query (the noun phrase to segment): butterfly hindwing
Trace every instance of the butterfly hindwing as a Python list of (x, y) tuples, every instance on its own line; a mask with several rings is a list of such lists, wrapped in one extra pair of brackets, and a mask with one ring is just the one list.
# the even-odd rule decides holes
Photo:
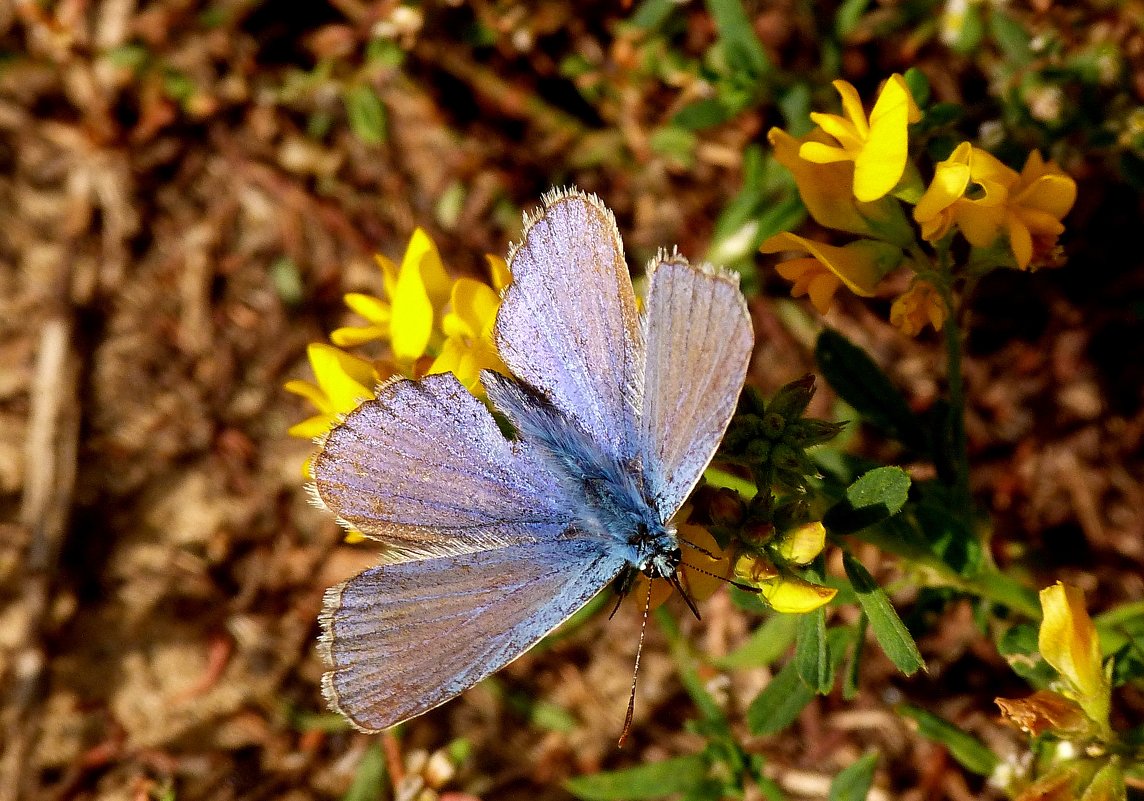
[(714, 454), (735, 409), (753, 348), (753, 333), (748, 309), (738, 287), (737, 275), (706, 266), (693, 266), (679, 255), (661, 255), (653, 265), (645, 307), (646, 360), (641, 426), (641, 438), (645, 476), (656, 506), (665, 522), (681, 507)]
[(373, 568), (327, 591), (322, 623), (322, 651), (330, 671), (324, 675), (323, 689), (330, 704), (364, 731), (377, 731), (433, 709), (515, 659), (576, 611), (616, 576), (625, 563), (598, 540), (583, 538), (563, 538)]
[(510, 253), (509, 264), (513, 280), (505, 292), (494, 332), (499, 354), (514, 375), (545, 394), (560, 411), (577, 420), (591, 436), (608, 447), (619, 460), (633, 457), (636, 451), (636, 417), (639, 400), (643, 358), (635, 299), (618, 231), (611, 213), (594, 197), (572, 189), (546, 196), (543, 209), (527, 223), (522, 243)]
[(346, 522), (390, 547), (386, 559), (396, 561), (488, 549), (560, 534), (568, 525), (570, 505), (551, 473), (529, 444), (506, 440), (491, 414), (451, 373), (416, 380), (398, 380), (380, 387), (376, 399), (364, 402), (329, 433), (312, 466), (315, 489), (322, 502)]

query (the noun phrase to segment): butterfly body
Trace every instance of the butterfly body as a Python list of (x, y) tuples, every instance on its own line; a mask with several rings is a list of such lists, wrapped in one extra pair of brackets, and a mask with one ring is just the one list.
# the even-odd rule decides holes
[(364, 732), (384, 729), (439, 705), (518, 657), (620, 575), (637, 572), (674, 581), (682, 557), (672, 520), (714, 454), (736, 404), (753, 346), (750, 317), (734, 276), (711, 267), (690, 265), (679, 255), (662, 253), (650, 267), (644, 316), (640, 316), (612, 214), (595, 198), (573, 190), (547, 195), (541, 212), (527, 220), (523, 240), (508, 256), (513, 279), (502, 300), (494, 332), (498, 353), (513, 375), (481, 374), (489, 401), (513, 428), (507, 438), (488, 408), (449, 374), (389, 382), (330, 431), (312, 462), (315, 496), (344, 522), (384, 544), (382, 563), (327, 591), (322, 619), (323, 690), (328, 702)]
[(600, 538), (624, 557), (629, 566), (658, 579), (673, 575), (681, 557), (674, 529), (668, 525), (646, 491), (643, 466), (636, 456), (622, 461), (583, 430), (582, 426), (559, 411), (542, 395), (516, 379), (485, 371), (483, 382), (493, 405), (508, 418), (520, 439), (538, 444), (543, 458), (574, 504), (569, 527), (577, 533)]

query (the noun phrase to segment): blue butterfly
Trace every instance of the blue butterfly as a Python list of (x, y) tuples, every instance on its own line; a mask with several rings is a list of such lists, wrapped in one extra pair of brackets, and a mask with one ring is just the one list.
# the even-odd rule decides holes
[(329, 432), (311, 466), (316, 494), (344, 522), (385, 545), (383, 563), (327, 590), (322, 617), (323, 690), (329, 704), (367, 733), (385, 729), (440, 705), (514, 660), (624, 572), (677, 582), (681, 553), (672, 520), (712, 459), (735, 408), (754, 345), (749, 314), (735, 275), (663, 252), (651, 263), (644, 315), (639, 314), (613, 214), (595, 197), (573, 189), (550, 192), (508, 257), (513, 281), (505, 292), (495, 326), (495, 344), (512, 377), (486, 371), (481, 376), (490, 401), (516, 431), (508, 440), (488, 409), (450, 373), (388, 383)]

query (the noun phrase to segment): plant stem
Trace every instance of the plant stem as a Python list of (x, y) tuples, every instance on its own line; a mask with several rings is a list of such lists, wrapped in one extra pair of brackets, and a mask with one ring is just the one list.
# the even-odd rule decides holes
[(953, 279), (948, 249), (939, 247), (938, 253), (939, 267), (943, 280), (941, 287), (942, 298), (946, 306), (947, 318), (943, 327), (946, 347), (950, 410), (950, 430), (954, 471), (953, 508), (962, 513), (968, 530), (972, 532), (972, 500), (969, 485), (968, 451), (965, 424), (965, 404), (962, 365), (962, 335), (957, 307), (954, 302), (952, 285)]

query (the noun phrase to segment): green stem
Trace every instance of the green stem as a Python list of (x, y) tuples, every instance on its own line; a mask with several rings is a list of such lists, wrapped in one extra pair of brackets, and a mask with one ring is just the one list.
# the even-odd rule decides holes
[(965, 404), (962, 365), (962, 336), (958, 312), (953, 295), (953, 276), (948, 250), (939, 247), (938, 255), (940, 272), (943, 278), (941, 293), (946, 306), (947, 318), (943, 327), (946, 347), (950, 410), (950, 421), (955, 477), (953, 492), (953, 508), (962, 512), (969, 531), (973, 530), (967, 441), (965, 426)]

